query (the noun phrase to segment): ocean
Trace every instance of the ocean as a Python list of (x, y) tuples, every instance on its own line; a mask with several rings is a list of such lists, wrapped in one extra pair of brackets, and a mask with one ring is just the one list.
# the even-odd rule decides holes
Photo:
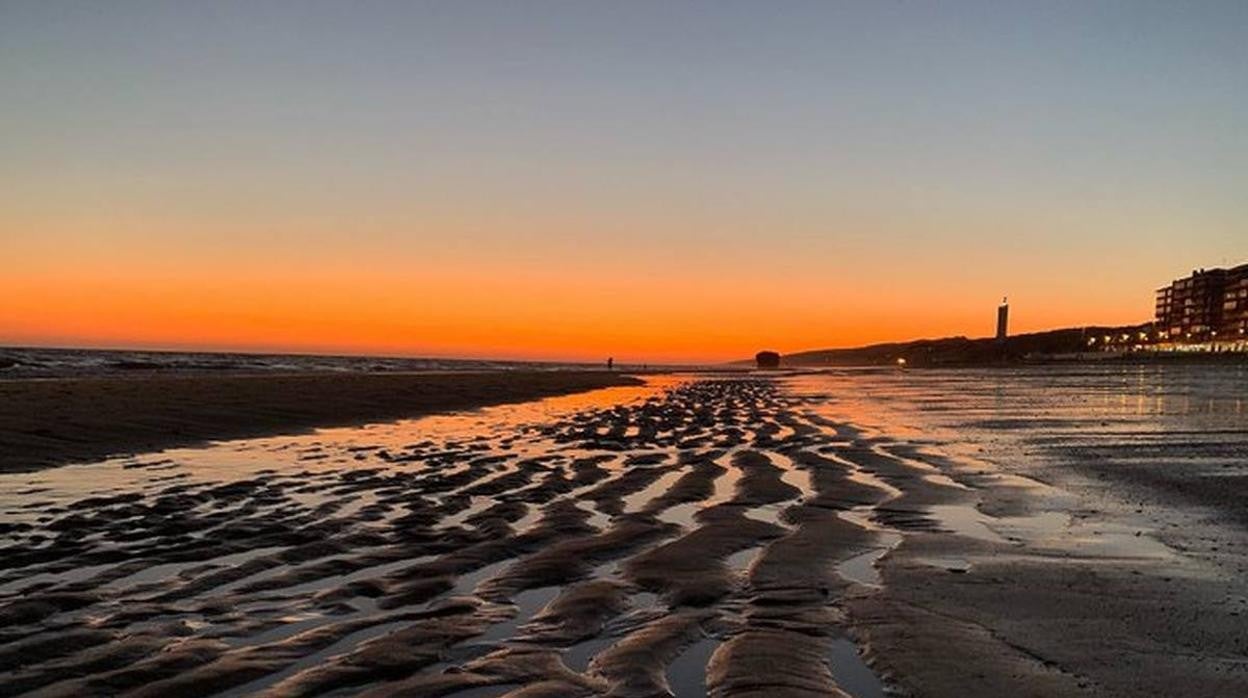
[(558, 370), (598, 368), (600, 364), (466, 359), (323, 355), (80, 349), (4, 347), (0, 349), (0, 378), (40, 378), (121, 375), (155, 372), (387, 372), (502, 370)]

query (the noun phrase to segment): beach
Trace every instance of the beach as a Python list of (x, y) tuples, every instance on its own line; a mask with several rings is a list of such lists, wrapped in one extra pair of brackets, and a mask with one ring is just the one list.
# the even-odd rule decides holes
[[(0, 475), (0, 693), (5, 695), (536, 696), (975, 696), (1148, 695), (1180, 686), (1189, 695), (1239, 695), (1248, 689), (1248, 652), (1241, 619), (1248, 610), (1248, 545), (1241, 501), (1248, 488), (1243, 367), (1087, 367), (946, 371), (860, 370), (725, 374), (503, 376), (356, 376), (334, 387), (329, 377), (265, 377), (267, 394), (301, 395), (253, 412), (275, 415), (270, 421), (208, 420), (208, 413), (238, 411), (240, 402), (202, 400), (222, 393), (173, 381), (111, 390), (167, 393), (167, 405), (194, 403), (198, 430), (173, 443), (126, 442), (72, 465)], [(391, 396), (381, 408), (374, 401), (404, 380), (471, 397), (456, 405)], [(100, 410), (84, 439), (155, 423)], [(333, 419), (305, 404), (314, 397), (339, 404)], [(66, 437), (90, 422), (66, 419)]]
[(1025, 698), (1248, 697), (1248, 152), (1248, 2), (682, 2), (5, 2), (0, 13), (0, 94), (5, 95), (0, 294), (0, 698)]
[(345, 372), (265, 373), (175, 371), (171, 374), (147, 370), (135, 375), (76, 375), (0, 381), (0, 472), (27, 470), (215, 440), (300, 431), (319, 427), (408, 418), (425, 414), (527, 400), (634, 382), (627, 376), (600, 371), (523, 369), (508, 371)]

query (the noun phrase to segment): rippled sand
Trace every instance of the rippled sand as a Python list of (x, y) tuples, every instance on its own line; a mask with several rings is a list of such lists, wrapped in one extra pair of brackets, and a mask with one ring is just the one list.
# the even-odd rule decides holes
[[(1243, 550), (1200, 559), (1162, 528), (1179, 513), (1140, 523), (1123, 503), (1088, 485), (1095, 473), (1069, 454), (1072, 438), (1084, 447), (1098, 437), (1028, 389), (993, 385), (991, 377), (887, 372), (842, 373), (816, 376), (650, 378), (644, 387), (621, 387), (461, 415), (176, 450), (133, 459), (5, 477), (0, 507), (5, 543), (0, 560), (0, 694), (71, 695), (738, 695), (756, 694), (881, 696), (886, 690), (931, 695), (985, 695), (1023, 685), (1039, 696), (1096, 690), (1127, 695), (1133, 685), (1065, 658), (1059, 639), (1086, 658), (1093, 640), (1136, 634), (1134, 646), (1105, 649), (1088, 661), (1174, 651), (1201, 623), (1164, 639), (1147, 636), (1148, 619), (1118, 617), (1164, 598), (1182, 612), (1219, 610), (1204, 632), (1207, 655), (1238, 657), (1227, 585)], [(1221, 447), (1243, 435), (1243, 413), (1222, 404), (1204, 424)], [(1112, 393), (1121, 377), (1102, 374), (1069, 390), (1083, 396)], [(1210, 677), (1196, 672), (1197, 685), (1219, 690), (1248, 685), (1234, 671)], [(1116, 591), (1135, 594), (1097, 615), (1097, 604)], [(1189, 592), (1165, 594), (1169, 581), (1181, 575)], [(1243, 542), (1218, 523), (1224, 546)], [(1107, 421), (1082, 405), (1079, 420)]]

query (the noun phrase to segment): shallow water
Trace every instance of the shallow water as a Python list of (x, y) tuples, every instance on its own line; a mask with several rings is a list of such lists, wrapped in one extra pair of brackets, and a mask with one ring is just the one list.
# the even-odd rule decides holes
[[(837, 564), (835, 568), (837, 573), (842, 577), (848, 580), (865, 586), (876, 587), (881, 586), (881, 576), (876, 566), (882, 557), (888, 553), (892, 546), (886, 545), (853, 556)], [(892, 539), (894, 544), (901, 539), (895, 533)]]
[(841, 689), (855, 698), (883, 698), (886, 694), (884, 685), (863, 660), (856, 645), (848, 639), (840, 638), (832, 642), (829, 657), (829, 664), (834, 678)]
[(706, 666), (720, 643), (717, 639), (709, 637), (698, 641), (686, 649), (673, 661), (668, 670), (668, 684), (673, 695), (679, 698), (702, 696), (706, 694)]
[(239, 371), (258, 372), (358, 372), (504, 370), (544, 370), (599, 368), (598, 364), (474, 360), (429, 358), (201, 352), (29, 348), (15, 347), (0, 347), (0, 377), (50, 377), (120, 375), (160, 371), (199, 372)]

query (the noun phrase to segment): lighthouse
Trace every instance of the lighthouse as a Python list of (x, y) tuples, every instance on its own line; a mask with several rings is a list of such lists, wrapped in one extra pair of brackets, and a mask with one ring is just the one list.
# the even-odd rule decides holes
[(1008, 299), (1004, 297), (998, 308), (997, 316), (996, 337), (996, 341), (1002, 341), (1007, 337), (1008, 331), (1008, 316), (1009, 312)]

